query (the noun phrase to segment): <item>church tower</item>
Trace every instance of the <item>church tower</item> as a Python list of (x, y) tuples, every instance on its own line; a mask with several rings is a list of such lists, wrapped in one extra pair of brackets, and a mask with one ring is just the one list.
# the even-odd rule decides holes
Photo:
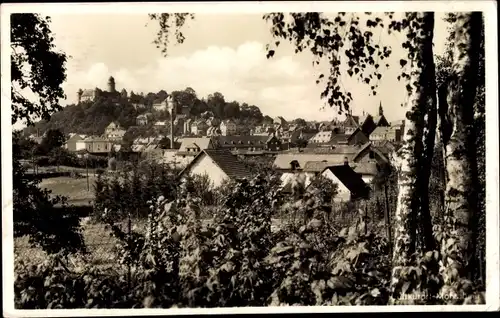
[(116, 92), (115, 81), (113, 77), (111, 75), (108, 81), (108, 92), (112, 93)]
[(379, 108), (379, 116), (383, 116), (383, 110), (381, 102), (380, 101)]

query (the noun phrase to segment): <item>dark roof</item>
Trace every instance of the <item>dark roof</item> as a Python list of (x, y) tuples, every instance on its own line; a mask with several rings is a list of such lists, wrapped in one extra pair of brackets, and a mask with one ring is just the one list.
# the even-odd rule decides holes
[(244, 147), (248, 147), (254, 145), (259, 145), (263, 146), (267, 144), (268, 140), (269, 142), (273, 136), (239, 135), (235, 135), (231, 136), (221, 136), (213, 137), (213, 140), (218, 143), (219, 147), (228, 147), (233, 148)]
[(337, 134), (333, 133), (331, 138), (329, 142), (327, 144), (333, 145), (338, 144), (344, 144), (348, 143), (349, 140), (351, 135), (347, 134)]
[(205, 149), (198, 154), (185, 169), (181, 171), (179, 175), (181, 175), (186, 171), (188, 171), (193, 164), (198, 161), (201, 157), (205, 155), (209, 157), (214, 161), (216, 165), (224, 171), (228, 177), (232, 179), (239, 178), (245, 178), (250, 177), (251, 173), (242, 162), (237, 159), (230, 151), (223, 149)]
[(368, 187), (359, 174), (354, 171), (350, 166), (346, 165), (336, 165), (334, 166), (330, 166), (325, 168), (324, 170), (330, 170), (349, 190), (354, 197), (363, 197), (368, 195), (369, 188)]
[(344, 120), (343, 125), (345, 127), (358, 127), (359, 125), (359, 116), (357, 116), (347, 115), (346, 119)]

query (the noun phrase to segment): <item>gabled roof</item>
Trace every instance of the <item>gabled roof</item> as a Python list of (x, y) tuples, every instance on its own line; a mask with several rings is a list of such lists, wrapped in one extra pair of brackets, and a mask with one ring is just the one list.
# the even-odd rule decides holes
[(343, 123), (343, 126), (348, 127), (358, 127), (359, 125), (359, 116), (347, 115), (347, 116)]
[(343, 184), (344, 184), (355, 197), (364, 196), (368, 195), (369, 189), (367, 185), (363, 180), (360, 175), (353, 170), (350, 166), (346, 165), (336, 165), (334, 166), (330, 166), (324, 169), (322, 173), (327, 170), (331, 171), (339, 180)]
[(247, 178), (251, 176), (250, 172), (243, 163), (238, 160), (229, 150), (221, 149), (205, 149), (200, 152), (178, 175), (181, 176), (190, 170), (193, 165), (204, 157), (207, 156), (212, 159), (217, 166), (231, 179)]
[(188, 138), (183, 138), (179, 149), (179, 152), (185, 152), (187, 148), (188, 147), (193, 144), (195, 144), (202, 150), (210, 148), (212, 148), (212, 142), (211, 138), (204, 137), (196, 138), (192, 138), (186, 137)]

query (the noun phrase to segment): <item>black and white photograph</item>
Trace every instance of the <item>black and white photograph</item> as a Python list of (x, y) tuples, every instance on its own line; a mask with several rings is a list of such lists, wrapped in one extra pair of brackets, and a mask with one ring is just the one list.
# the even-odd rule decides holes
[(369, 1), (244, 2), (5, 4), (1, 6), (2, 97), (2, 188), (3, 312), (6, 317), (65, 316), (209, 313), (239, 313), (499, 310), (498, 105), (497, 10), (495, 1)]

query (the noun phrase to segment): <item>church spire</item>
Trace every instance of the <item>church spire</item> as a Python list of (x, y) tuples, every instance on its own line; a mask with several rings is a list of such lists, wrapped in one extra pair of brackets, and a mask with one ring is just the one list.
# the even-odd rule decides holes
[(383, 116), (383, 110), (382, 105), (380, 100), (379, 109), (379, 115), (382, 116)]

